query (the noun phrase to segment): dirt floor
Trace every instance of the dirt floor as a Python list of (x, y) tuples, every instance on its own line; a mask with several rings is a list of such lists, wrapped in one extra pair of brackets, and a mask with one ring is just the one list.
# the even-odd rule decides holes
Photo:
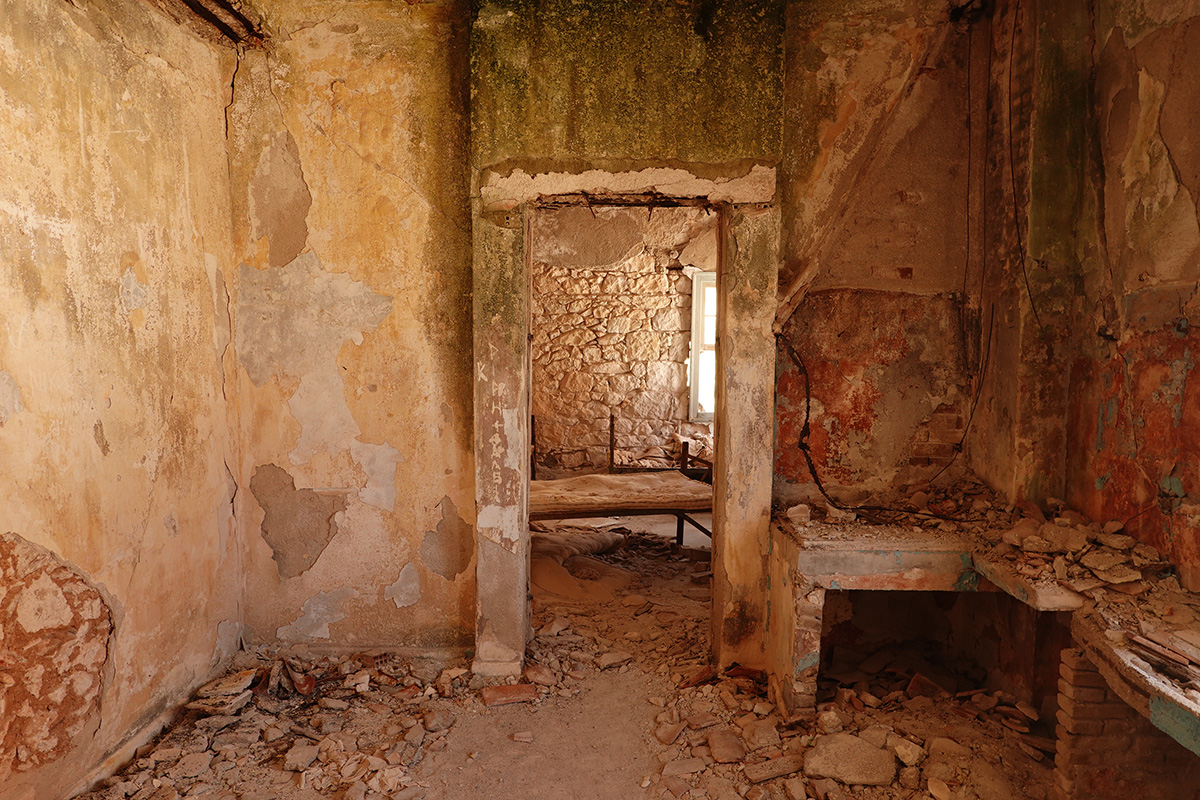
[(534, 536), (534, 635), (523, 681), (489, 687), (470, 675), (466, 663), (406, 662), (379, 652), (332, 658), (266, 649), (243, 653), (224, 680), (201, 690), (190, 710), (121, 772), (84, 797), (90, 800), (174, 800), (181, 797), (227, 800), (342, 798), (353, 800), (576, 798), (602, 800), (645, 797), (723, 800), (870, 799), (1043, 800), (1048, 794), (1052, 756), (1014, 699), (978, 691), (949, 696), (923, 680), (909, 661), (886, 652), (845, 668), (825, 683), (818, 717), (787, 727), (767, 700), (763, 677), (750, 669), (719, 675), (708, 669), (709, 564), (700, 554), (675, 554), (665, 538), (632, 531), (609, 553), (588, 552), (586, 531), (575, 529), (577, 550), (546, 543), (555, 533)]

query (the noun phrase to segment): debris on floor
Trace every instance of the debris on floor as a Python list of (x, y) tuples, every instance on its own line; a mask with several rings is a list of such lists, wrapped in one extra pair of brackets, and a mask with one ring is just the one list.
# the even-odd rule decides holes
[[(944, 687), (934, 669), (921, 670), (911, 658), (882, 650), (856, 663), (831, 670), (815, 717), (788, 726), (768, 698), (766, 675), (741, 666), (718, 672), (709, 665), (709, 563), (672, 550), (669, 541), (631, 531), (618, 549), (581, 555), (544, 555), (585, 586), (617, 570), (626, 575), (625, 585), (599, 594), (555, 594), (534, 583), (534, 626), (523, 676), (491, 685), (471, 676), (464, 660), (454, 664), (408, 661), (377, 652), (332, 657), (262, 648), (241, 654), (228, 675), (203, 687), (171, 728), (121, 772), (84, 797), (90, 800), (177, 800), (261, 800), (469, 798), (463, 762), (482, 761), (474, 751), (450, 761), (449, 746), (465, 727), (493, 729), (491, 743), (549, 754), (563, 734), (542, 735), (538, 717), (556, 710), (571, 724), (571, 707), (590, 686), (615, 686), (605, 676), (636, 676), (645, 689), (645, 730), (630, 731), (624, 719), (589, 719), (589, 725), (619, 738), (645, 737), (646, 768), (629, 786), (588, 778), (589, 797), (685, 798), (689, 800), (846, 800), (998, 800), (1046, 797), (1051, 778), (1051, 741), (1037, 730), (1037, 712), (1004, 693)], [(536, 787), (550, 772), (532, 771), (479, 797), (576, 796), (570, 786)]]

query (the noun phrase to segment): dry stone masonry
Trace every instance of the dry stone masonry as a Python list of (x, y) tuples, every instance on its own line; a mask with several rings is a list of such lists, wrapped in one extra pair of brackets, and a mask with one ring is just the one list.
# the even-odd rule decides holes
[(535, 219), (533, 238), (533, 411), (536, 421), (536, 463), (545, 470), (589, 471), (607, 466), (610, 415), (615, 416), (616, 463), (675, 459), (681, 437), (709, 437), (709, 424), (688, 422), (688, 369), (692, 305), (692, 274), (716, 269), (716, 214), (697, 208), (608, 208), (595, 210), (572, 208), (544, 212)]
[(70, 749), (98, 708), (103, 668), (108, 655), (108, 640), (111, 627), (109, 609), (99, 593), (76, 571), (48, 551), (10, 532), (0, 534), (0, 785), (7, 777), (55, 760)]

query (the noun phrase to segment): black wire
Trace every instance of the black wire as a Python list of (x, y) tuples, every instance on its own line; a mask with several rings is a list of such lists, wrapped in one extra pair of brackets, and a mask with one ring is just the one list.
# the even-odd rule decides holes
[(1009, 169), (1011, 182), (1013, 221), (1018, 242), (1021, 269), (1027, 294), (1036, 323), (1040, 326), (1040, 319), (1032, 293), (1028, 275), (1024, 239), (1021, 229), (1015, 169), (1015, 156), (1012, 91), (1013, 81), (1013, 68), (1018, 17), (1021, 11), (1020, 0), (1015, 0), (1012, 21), (1008, 59), (1007, 92), (1007, 114)]
[(904, 516), (912, 516), (961, 522), (966, 520), (950, 515), (944, 515), (933, 512), (917, 511), (877, 505), (867, 505), (849, 506), (833, 498), (826, 489), (817, 470), (808, 440), (811, 430), (811, 377), (802, 358), (789, 341), (779, 332), (776, 336), (777, 341), (782, 344), (804, 381), (805, 393), (805, 414), (797, 445), (805, 460), (811, 477), (819, 492), (829, 505), (843, 511), (866, 512), (866, 514), (888, 514)]

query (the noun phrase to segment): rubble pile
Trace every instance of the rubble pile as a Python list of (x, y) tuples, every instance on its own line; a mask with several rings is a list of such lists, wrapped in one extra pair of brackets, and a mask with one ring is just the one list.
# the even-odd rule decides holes
[(666, 746), (660, 755), (662, 774), (650, 777), (662, 798), (776, 800), (874, 798), (947, 798), (991, 800), (1045, 797), (1050, 783), (1052, 739), (1028, 732), (1038, 721), (1037, 710), (1007, 694), (976, 689), (951, 694), (924, 674), (901, 669), (904, 658), (884, 649), (868, 657), (856, 670), (841, 673), (854, 686), (836, 686), (833, 701), (820, 704), (815, 719), (787, 725), (767, 699), (765, 679), (754, 671), (734, 667), (721, 676), (703, 668), (663, 702), (655, 737)]
[(200, 688), (170, 730), (157, 742), (139, 749), (133, 762), (86, 797), (90, 800), (174, 800), (183, 797), (211, 800), (267, 800), (273, 798), (336, 796), (352, 800), (416, 800), (424, 796), (421, 767), (427, 754), (442, 749), (468, 688), (469, 673), (465, 667), (442, 669), (421, 664), (410, 665), (391, 655), (367, 653), (330, 658), (279, 657), (264, 649), (240, 654), (240, 668)]

